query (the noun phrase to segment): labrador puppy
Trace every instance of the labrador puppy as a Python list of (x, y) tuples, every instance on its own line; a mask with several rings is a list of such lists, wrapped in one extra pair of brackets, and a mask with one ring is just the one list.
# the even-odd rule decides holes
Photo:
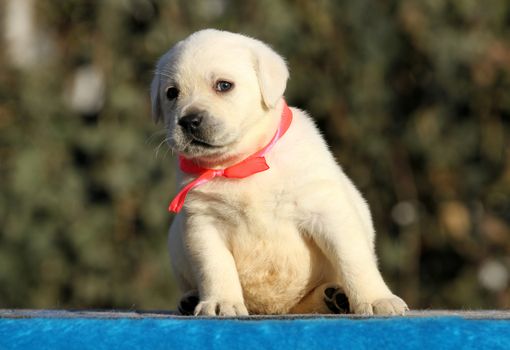
[(152, 109), (155, 120), (164, 122), (170, 147), (181, 157), (177, 181), (183, 190), (172, 204), (172, 210), (178, 212), (169, 231), (169, 247), (174, 275), (184, 295), (178, 309), (184, 314), (229, 316), (255, 314), (319, 313), (350, 312), (367, 315), (402, 315), (407, 309), (405, 302), (391, 292), (379, 272), (374, 247), (374, 230), (369, 208), (359, 192), (335, 161), (319, 131), (310, 117), (302, 110), (287, 107), (283, 96), (289, 74), (285, 61), (269, 47), (256, 39), (224, 31), (207, 29), (195, 33), (174, 45), (158, 62), (151, 88)]

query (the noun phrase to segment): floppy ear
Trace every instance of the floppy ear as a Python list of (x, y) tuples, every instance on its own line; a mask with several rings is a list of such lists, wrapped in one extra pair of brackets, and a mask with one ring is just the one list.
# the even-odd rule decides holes
[(155, 123), (158, 123), (162, 118), (162, 112), (160, 100), (160, 95), (159, 91), (160, 85), (160, 79), (159, 74), (155, 73), (151, 84), (151, 94), (152, 116)]
[(257, 42), (253, 47), (253, 51), (255, 58), (255, 68), (258, 78), (260, 89), (264, 103), (267, 108), (274, 108), (281, 97), (283, 96), (289, 75), (288, 69), (284, 59), (269, 47), (261, 42)]
[(183, 41), (179, 41), (168, 51), (159, 59), (156, 65), (155, 73), (151, 85), (151, 95), (152, 113), (153, 119), (156, 123), (163, 119), (163, 112), (161, 104), (160, 94), (161, 76), (170, 77), (168, 69), (173, 64), (171, 63), (176, 61), (181, 48), (183, 44)]

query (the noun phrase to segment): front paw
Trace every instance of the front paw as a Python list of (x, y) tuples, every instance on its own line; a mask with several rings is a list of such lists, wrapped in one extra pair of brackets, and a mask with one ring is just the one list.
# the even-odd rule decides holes
[(409, 309), (406, 303), (400, 298), (394, 295), (390, 295), (390, 296), (377, 299), (371, 302), (358, 302), (351, 305), (351, 311), (356, 314), (367, 315), (378, 315), (382, 316), (395, 315), (404, 315)]
[(202, 301), (197, 305), (194, 312), (195, 316), (201, 315), (204, 316), (244, 316), (249, 314), (243, 302), (233, 302), (222, 300), (213, 300), (208, 300)]

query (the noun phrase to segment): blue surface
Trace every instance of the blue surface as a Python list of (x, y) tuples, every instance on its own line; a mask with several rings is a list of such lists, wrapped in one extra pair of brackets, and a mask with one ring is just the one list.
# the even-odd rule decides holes
[(24, 319), (0, 318), (0, 349), (151, 349), (329, 349), (428, 349), (510, 349), (510, 320), (476, 320), (457, 317), (426, 317), (428, 318), (330, 319), (325, 318), (280, 320), (246, 320), (147, 318), (138, 319), (50, 318), (30, 318)]

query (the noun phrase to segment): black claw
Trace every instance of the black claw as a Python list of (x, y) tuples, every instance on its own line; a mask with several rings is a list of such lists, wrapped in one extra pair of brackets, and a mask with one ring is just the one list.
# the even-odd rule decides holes
[(328, 299), (332, 299), (334, 294), (335, 293), (337, 289), (332, 287), (330, 287), (324, 290), (324, 294), (326, 295)]
[(198, 304), (199, 300), (197, 296), (191, 295), (187, 297), (182, 299), (181, 300), (178, 305), (178, 309), (181, 314), (184, 315), (193, 315), (195, 309)]
[(349, 302), (347, 296), (343, 293), (337, 293), (335, 297), (335, 303), (338, 307), (339, 309), (345, 311), (343, 312), (347, 312), (349, 309)]
[(324, 290), (324, 301), (326, 305), (330, 311), (336, 314), (343, 313), (349, 313), (349, 302), (347, 296), (343, 293), (341, 289), (333, 287), (329, 287)]
[(189, 303), (195, 305), (195, 306), (198, 305), (199, 301), (199, 300), (198, 296), (192, 295), (188, 297), (187, 300)]
[(334, 302), (328, 299), (324, 299), (325, 303), (328, 308), (332, 313), (339, 314), (341, 311), (335, 304)]

